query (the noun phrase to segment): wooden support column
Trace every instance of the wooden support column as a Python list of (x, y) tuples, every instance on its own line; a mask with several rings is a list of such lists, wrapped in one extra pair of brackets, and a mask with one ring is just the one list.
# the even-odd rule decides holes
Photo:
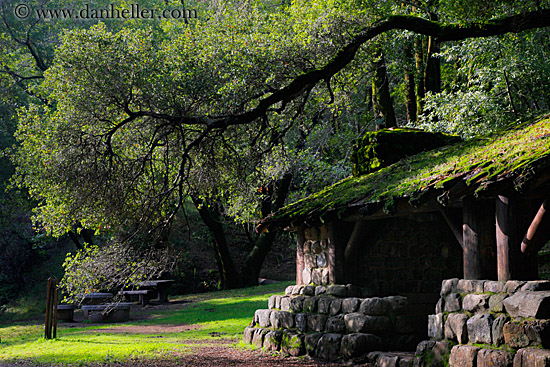
[(497, 279), (496, 249), (495, 230), (495, 206), (493, 201), (481, 200), (477, 200), (472, 197), (466, 197), (463, 201), (463, 259), (464, 279)]
[(523, 237), (527, 230), (536, 210), (532, 203), (525, 200), (517, 196), (512, 197), (502, 196), (496, 197), (496, 232), (498, 267), (498, 281), (517, 280), (532, 280), (538, 278), (538, 268), (536, 256), (521, 253), (521, 245)]
[(304, 244), (306, 240), (305, 237), (305, 229), (303, 225), (298, 227), (297, 236), (297, 243), (296, 266), (296, 284), (298, 285), (303, 284), (302, 274), (304, 269), (305, 264), (304, 259)]

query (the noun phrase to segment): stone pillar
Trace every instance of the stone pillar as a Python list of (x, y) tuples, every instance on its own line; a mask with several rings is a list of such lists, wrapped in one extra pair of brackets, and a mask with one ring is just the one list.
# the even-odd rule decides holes
[(306, 240), (305, 237), (305, 230), (303, 225), (298, 227), (297, 236), (297, 243), (296, 266), (296, 284), (299, 285), (303, 284), (302, 273), (304, 269), (304, 244)]

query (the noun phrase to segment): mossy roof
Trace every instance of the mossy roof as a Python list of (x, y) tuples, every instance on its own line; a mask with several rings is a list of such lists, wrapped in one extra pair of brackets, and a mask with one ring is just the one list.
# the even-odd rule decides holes
[(550, 181), (550, 115), (546, 115), (535, 122), (516, 127), (491, 135), (410, 156), (378, 171), (359, 177), (349, 177), (308, 197), (284, 207), (263, 220), (259, 223), (258, 230), (299, 225), (303, 223), (325, 222), (335, 216), (344, 219), (355, 214), (367, 218), (375, 214), (389, 216), (397, 214), (404, 207), (419, 208), (435, 202), (442, 206), (458, 203), (465, 195), (474, 195), (478, 197), (493, 197), (500, 194), (516, 191), (523, 193), (532, 189), (543, 181)]

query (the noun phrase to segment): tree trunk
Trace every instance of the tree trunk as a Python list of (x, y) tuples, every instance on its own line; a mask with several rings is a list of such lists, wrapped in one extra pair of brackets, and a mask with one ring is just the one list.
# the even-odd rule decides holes
[(424, 84), (425, 92), (438, 93), (441, 91), (441, 70), (440, 61), (438, 57), (434, 57), (433, 54), (439, 53), (440, 49), (439, 42), (436, 41), (434, 37), (428, 37), (428, 44), (426, 61), (426, 65), (424, 75)]
[(420, 36), (416, 38), (415, 45), (416, 80), (417, 81), (416, 90), (417, 116), (421, 115), (423, 112), (423, 101), (425, 96), (424, 75), (424, 43), (425, 37)]
[(214, 205), (209, 205), (201, 199), (193, 197), (193, 201), (203, 221), (207, 226), (214, 237), (213, 242), (213, 247), (217, 260), (221, 284), (222, 288), (227, 289), (232, 289), (241, 287), (243, 283), (236, 269), (227, 244), (225, 233), (218, 208)]
[(395, 114), (391, 98), (389, 87), (389, 83), (385, 61), (381, 48), (377, 45), (375, 53), (375, 60), (373, 64), (374, 72), (372, 84), (373, 84), (373, 104), (376, 118), (384, 120), (380, 127), (377, 122), (377, 128), (382, 127), (388, 128), (397, 126), (396, 121)]
[(403, 50), (404, 73), (405, 87), (405, 99), (407, 114), (407, 121), (412, 122), (416, 121), (417, 117), (417, 103), (416, 99), (415, 86), (414, 67), (412, 67), (413, 63), (413, 53), (412, 48), (410, 43), (406, 41)]
[[(264, 232), (258, 236), (251, 251), (248, 255), (246, 259), (241, 273), (243, 281), (245, 285), (257, 285), (260, 271), (266, 257), (272, 246), (276, 236), (276, 232)], [(288, 174), (275, 183), (272, 205), (271, 206), (271, 211), (275, 211), (279, 209), (283, 206), (289, 191), (292, 176)], [(269, 214), (264, 212), (264, 215)]]

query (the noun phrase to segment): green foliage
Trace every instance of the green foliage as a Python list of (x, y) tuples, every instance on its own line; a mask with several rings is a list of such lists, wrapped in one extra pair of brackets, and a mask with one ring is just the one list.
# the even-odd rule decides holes
[(92, 292), (111, 291), (122, 289), (140, 281), (159, 277), (165, 272), (169, 272), (174, 266), (174, 256), (167, 249), (159, 250), (148, 248), (139, 251), (134, 247), (118, 243), (114, 243), (103, 247), (89, 245), (73, 254), (68, 254), (63, 264), (64, 270), (64, 275), (60, 285), (65, 295), (65, 302), (76, 302), (80, 303), (85, 295)]

